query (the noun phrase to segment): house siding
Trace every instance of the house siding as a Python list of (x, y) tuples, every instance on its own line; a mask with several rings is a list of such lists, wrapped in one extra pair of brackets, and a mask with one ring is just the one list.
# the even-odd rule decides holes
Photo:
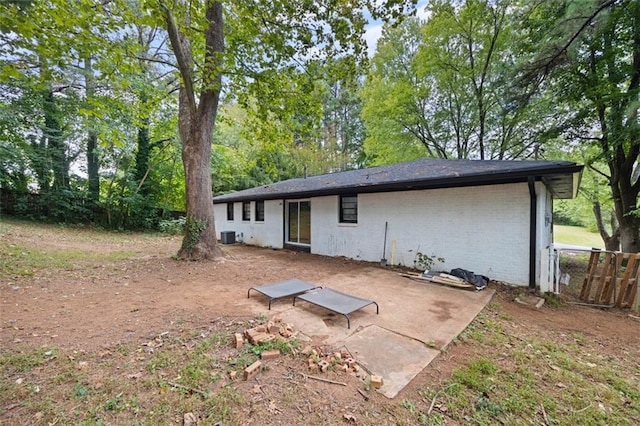
[(283, 211), (283, 204), (282, 200), (268, 200), (264, 202), (265, 208), (264, 217), (265, 221), (259, 222), (255, 221), (255, 202), (251, 201), (251, 217), (249, 221), (242, 220), (242, 202), (234, 202), (234, 221), (228, 221), (226, 214), (226, 203), (214, 204), (214, 213), (217, 236), (220, 239), (220, 233), (226, 231), (234, 231), (238, 241), (257, 246), (276, 248), (283, 248), (283, 238), (284, 226), (282, 217)]
[[(359, 194), (358, 199), (358, 225), (338, 224), (338, 196), (320, 197), (312, 199), (312, 253), (330, 256), (340, 256), (369, 261), (378, 261), (383, 257), (384, 223), (388, 223), (385, 257), (389, 264), (412, 266), (417, 252), (444, 258), (444, 263), (436, 263), (433, 269), (448, 270), (455, 268), (464, 268), (497, 280), (518, 284), (527, 284), (529, 273), (529, 208), (530, 198), (527, 184), (502, 185), (374, 194)], [(542, 197), (544, 186), (540, 185), (538, 197)]]
[[(519, 285), (527, 285), (529, 280), (530, 196), (527, 183), (508, 184), (384, 193), (358, 194), (358, 224), (339, 224), (339, 196), (311, 197), (311, 253), (329, 256), (341, 256), (366, 261), (378, 262), (384, 256), (389, 264), (412, 266), (417, 252), (444, 258), (444, 262), (435, 264), (433, 269), (445, 270), (464, 268), (497, 280)], [(239, 239), (248, 244), (278, 248), (283, 248), (283, 200), (267, 201), (265, 203), (265, 222), (255, 224), (253, 214), (255, 207), (252, 201), (252, 221), (241, 221), (242, 202), (235, 202), (235, 222), (226, 221), (226, 203), (214, 204), (217, 231), (235, 231)], [(543, 184), (539, 182), (535, 184), (537, 201), (537, 232), (535, 237), (538, 253), (551, 243), (551, 197)], [(383, 254), (385, 223), (388, 222), (386, 249)], [(541, 265), (538, 256), (536, 266), (538, 278)]]

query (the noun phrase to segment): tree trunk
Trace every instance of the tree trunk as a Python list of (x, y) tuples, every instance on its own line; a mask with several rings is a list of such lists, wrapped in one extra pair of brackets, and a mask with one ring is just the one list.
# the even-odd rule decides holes
[[(88, 132), (86, 152), (87, 152), (87, 161), (88, 189), (89, 199), (95, 203), (99, 201), (100, 190), (99, 171), (99, 159), (97, 147), (97, 131), (91, 126)], [(84, 69), (85, 73), (86, 99), (89, 100), (95, 95), (95, 84), (92, 66), (91, 58), (85, 58), (85, 64)], [(91, 122), (93, 125), (93, 118)]]
[[(151, 147), (150, 148), (149, 133), (149, 119), (145, 117), (141, 119), (141, 124), (138, 128), (137, 139), (137, 145), (136, 159), (134, 173), (134, 178), (138, 183), (140, 190), (139, 189), (140, 194), (145, 196), (149, 194), (149, 186), (147, 183), (147, 178), (149, 167), (149, 159)], [(142, 102), (146, 102), (146, 98), (145, 100)]]
[(213, 204), (212, 182), (210, 169), (211, 165), (211, 132), (207, 131), (208, 126), (198, 117), (192, 119), (188, 135), (181, 136), (182, 140), (182, 156), (185, 174), (185, 181), (187, 220), (185, 234), (178, 257), (182, 259), (196, 260), (216, 258), (223, 255), (222, 251), (217, 244), (214, 219)]
[(606, 250), (613, 251), (620, 251), (620, 229), (615, 218), (615, 214), (612, 213), (611, 223), (612, 233), (609, 234), (604, 223), (602, 216), (601, 206), (599, 202), (595, 201), (593, 204), (593, 210), (596, 220), (598, 230), (604, 242)]
[(59, 113), (55, 97), (52, 90), (45, 91), (44, 105), (45, 123), (44, 135), (47, 141), (47, 147), (53, 171), (53, 181), (51, 187), (54, 192), (68, 188), (69, 184), (69, 163), (66, 153), (66, 149), (61, 128)]
[(187, 224), (181, 248), (178, 253), (178, 258), (194, 260), (209, 259), (222, 256), (223, 252), (217, 244), (214, 220), (211, 168), (211, 147), (222, 82), (221, 57), (224, 48), (222, 10), (222, 4), (218, 2), (207, 2), (206, 15), (208, 26), (205, 31), (205, 55), (203, 65), (203, 75), (208, 76), (202, 83), (199, 100), (196, 101), (194, 86), (194, 63), (189, 39), (180, 31), (168, 6), (163, 6), (170, 41), (175, 55), (182, 80), (182, 84), (179, 95), (179, 107), (178, 124), (182, 147), (182, 156), (185, 174)]
[(640, 221), (637, 215), (636, 210), (638, 192), (636, 184), (631, 185), (632, 173), (622, 168), (622, 170), (618, 170), (617, 179), (612, 179), (612, 190), (614, 202), (616, 209), (616, 216), (619, 224), (620, 234), (620, 240), (622, 251), (628, 253), (635, 253), (640, 252), (640, 237), (639, 233), (640, 227)]

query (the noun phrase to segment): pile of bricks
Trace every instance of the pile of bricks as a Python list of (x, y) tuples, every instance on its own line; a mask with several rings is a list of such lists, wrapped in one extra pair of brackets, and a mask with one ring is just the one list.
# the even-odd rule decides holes
[(280, 318), (276, 318), (273, 320), (269, 321), (265, 324), (259, 324), (252, 328), (245, 330), (244, 333), (235, 333), (234, 340), (234, 344), (237, 349), (241, 349), (247, 341), (248, 342), (253, 345), (262, 345), (275, 340), (279, 337), (287, 339), (293, 336), (294, 330), (293, 325), (284, 323)]
[(316, 372), (325, 373), (330, 370), (338, 372), (349, 373), (353, 374), (357, 377), (368, 381), (371, 387), (377, 389), (381, 388), (383, 384), (383, 377), (376, 375), (368, 375), (346, 349), (342, 349), (337, 351), (328, 348), (320, 347), (313, 348), (308, 345), (301, 353), (308, 356), (307, 360), (309, 371)]
[(343, 349), (336, 351), (326, 348), (320, 347), (312, 348), (308, 346), (301, 352), (305, 355), (309, 355), (307, 359), (309, 370), (313, 372), (320, 372), (324, 373), (331, 369), (333, 371), (349, 373), (348, 372), (358, 373), (361, 369), (355, 359), (351, 356), (347, 350)]
[[(309, 371), (323, 373), (330, 371), (350, 373), (362, 379), (366, 378), (372, 388), (379, 388), (384, 384), (381, 376), (367, 374), (345, 348), (338, 350), (325, 347), (313, 347), (309, 345), (300, 352), (307, 357)], [(242, 349), (247, 342), (253, 345), (264, 345), (277, 339), (282, 338), (288, 339), (294, 335), (294, 326), (283, 322), (277, 317), (264, 324), (259, 324), (240, 333), (234, 333), (234, 346), (238, 349)], [(244, 380), (248, 380), (256, 376), (261, 370), (263, 360), (276, 359), (282, 355), (278, 349), (262, 350), (261, 358), (246, 368), (243, 373)], [(235, 379), (235, 371), (230, 379)]]
[[(245, 330), (244, 333), (235, 333), (234, 338), (234, 346), (238, 349), (242, 349), (247, 342), (253, 345), (264, 345), (279, 338), (283, 338), (287, 339), (293, 336), (294, 328), (292, 324), (283, 323), (281, 319), (277, 317), (265, 324), (259, 324), (254, 327)], [(246, 368), (243, 375), (244, 380), (249, 380), (258, 374), (261, 369), (262, 363), (259, 359)], [(265, 350), (261, 352), (261, 360), (267, 360), (276, 359), (281, 356), (280, 350), (275, 349)], [(235, 373), (230, 378), (235, 380)]]

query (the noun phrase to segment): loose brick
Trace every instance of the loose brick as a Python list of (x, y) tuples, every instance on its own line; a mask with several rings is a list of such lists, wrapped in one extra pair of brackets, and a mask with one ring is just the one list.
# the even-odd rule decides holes
[(280, 330), (279, 326), (278, 326), (274, 324), (270, 324), (268, 328), (268, 332), (271, 334), (278, 334)]
[(267, 332), (267, 326), (263, 324), (262, 324), (255, 327), (255, 330), (259, 332)]
[(255, 342), (255, 344), (260, 345), (268, 343), (273, 341), (277, 338), (275, 336), (267, 334), (262, 334), (254, 338)]
[(244, 339), (241, 333), (235, 333), (234, 337), (234, 341), (236, 349), (241, 349), (244, 345)]
[(245, 330), (244, 334), (247, 339), (252, 340), (253, 336), (255, 336), (261, 333), (255, 328), (251, 328), (246, 330)]
[(372, 388), (376, 389), (380, 389), (383, 385), (383, 379), (381, 376), (375, 375), (371, 375), (370, 378), (370, 384)]
[(234, 381), (237, 377), (237, 372), (235, 371), (231, 371), (230, 373), (229, 371), (229, 376), (230, 380)]
[(318, 366), (321, 372), (327, 372), (328, 368), (330, 364), (325, 360), (321, 360), (318, 364)]
[(311, 354), (313, 349), (311, 345), (308, 345), (304, 347), (301, 352), (303, 355), (307, 356)]
[(248, 380), (252, 378), (258, 374), (260, 370), (262, 364), (259, 360), (248, 366), (244, 371), (244, 380)]
[(269, 336), (268, 334), (260, 332), (249, 337), (249, 342), (254, 345), (256, 345), (263, 339)]
[(261, 355), (261, 359), (263, 360), (267, 360), (279, 358), (281, 354), (279, 349), (274, 349), (272, 350), (267, 350), (262, 352)]

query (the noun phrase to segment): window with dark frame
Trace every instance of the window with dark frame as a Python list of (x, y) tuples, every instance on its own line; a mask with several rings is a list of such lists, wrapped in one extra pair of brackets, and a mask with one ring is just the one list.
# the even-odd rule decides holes
[(243, 221), (250, 221), (251, 217), (251, 205), (250, 201), (244, 201), (242, 204), (243, 209), (242, 218)]
[(263, 222), (264, 220), (264, 200), (260, 200), (255, 202), (255, 221), (259, 222)]
[(355, 195), (344, 195), (340, 196), (340, 223), (357, 223), (358, 206), (357, 199), (357, 194)]
[(227, 220), (229, 221), (233, 221), (234, 219), (234, 203), (227, 203)]

